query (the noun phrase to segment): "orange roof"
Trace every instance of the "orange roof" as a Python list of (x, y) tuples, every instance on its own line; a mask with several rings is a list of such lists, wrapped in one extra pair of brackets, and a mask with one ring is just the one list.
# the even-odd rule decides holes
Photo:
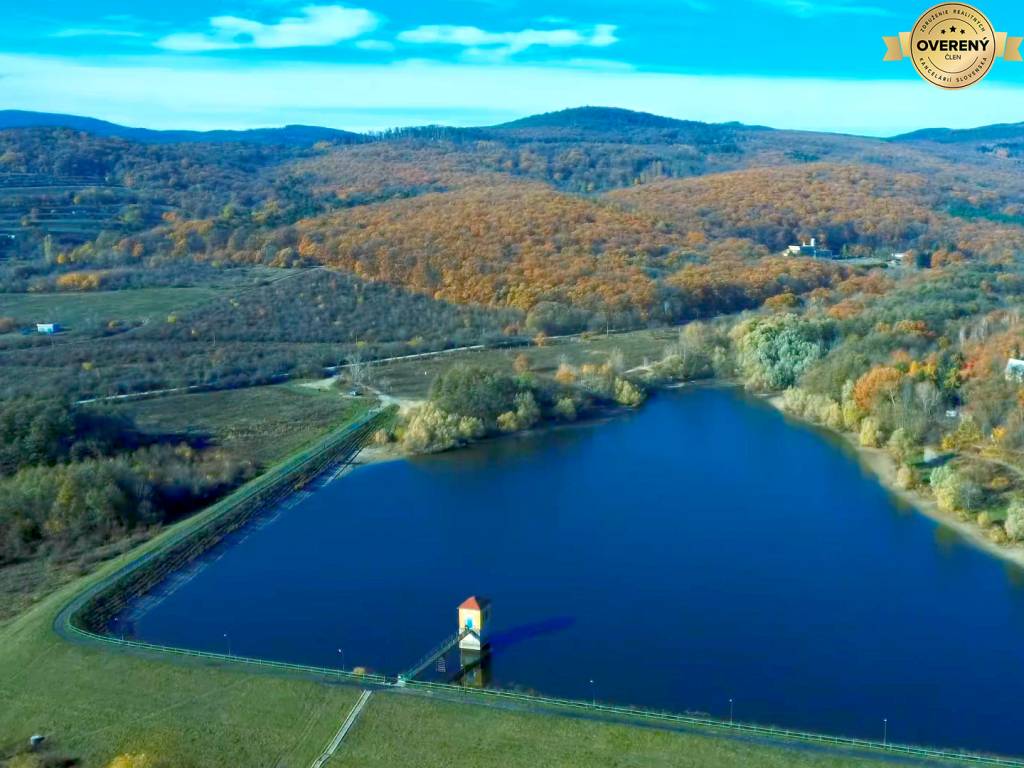
[(479, 598), (476, 596), (469, 596), (459, 607), (459, 609), (482, 610), (483, 608), (489, 601), (484, 598)]

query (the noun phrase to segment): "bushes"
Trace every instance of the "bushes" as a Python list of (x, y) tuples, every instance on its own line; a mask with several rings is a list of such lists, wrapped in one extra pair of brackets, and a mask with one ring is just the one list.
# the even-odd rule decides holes
[(909, 490), (915, 488), (917, 484), (917, 478), (915, 472), (910, 466), (903, 464), (898, 469), (895, 480), (897, 487), (904, 490)]
[(0, 476), (13, 473), (22, 468), (39, 464), (48, 465), (70, 459), (75, 460), (106, 455), (137, 447), (140, 441), (134, 424), (120, 416), (115, 417), (105, 413), (77, 410), (59, 401), (31, 398), (22, 398), (0, 403)]
[(92, 458), (77, 462), (24, 468), (12, 476), (0, 480), (0, 564), (32, 556), (42, 547), (79, 550), (84, 547), (108, 541), (132, 529), (165, 521), (195, 509), (247, 477), (248, 470), (216, 451), (197, 452), (187, 447), (162, 445), (141, 449), (114, 457)]
[(1016, 542), (1024, 541), (1024, 499), (1016, 498), (1010, 502), (1007, 512), (1005, 527), (1006, 533), (1009, 539)]
[(968, 514), (972, 513), (977, 510), (983, 499), (983, 492), (979, 486), (952, 467), (947, 464), (932, 470), (929, 480), (933, 495), (940, 509), (946, 512)]
[(504, 432), (513, 432), (528, 429), (536, 424), (541, 419), (541, 412), (531, 391), (517, 393), (514, 399), (516, 407), (514, 411), (508, 411), (498, 416), (497, 421), (497, 427)]
[(905, 464), (910, 458), (917, 446), (904, 429), (898, 427), (891, 435), (887, 443), (887, 447), (895, 459), (902, 464)]
[(782, 406), (785, 411), (804, 419), (827, 426), (832, 429), (838, 430), (843, 427), (841, 408), (837, 402), (826, 396), (818, 394), (810, 393), (800, 388), (793, 387), (786, 390), (783, 394)]
[(405, 449), (415, 453), (445, 450), (493, 432), (513, 432), (531, 428), (545, 418), (573, 421), (591, 397), (628, 406), (640, 405), (646, 395), (640, 386), (614, 372), (623, 365), (620, 356), (614, 355), (603, 365), (586, 364), (578, 370), (563, 362), (559, 368), (555, 384), (540, 385), (529, 373), (513, 376), (475, 366), (457, 365), (442, 373), (432, 385), (428, 402), (411, 412), (406, 420), (401, 439)]
[(830, 321), (810, 320), (791, 313), (749, 320), (736, 325), (731, 335), (735, 344), (737, 365), (747, 387), (756, 390), (778, 390), (793, 386), (803, 373), (816, 361), (824, 357), (835, 337), (835, 325)]
[(445, 450), (485, 434), (486, 430), (482, 420), (472, 416), (458, 415), (445, 412), (436, 403), (428, 402), (413, 411), (407, 420), (402, 438), (403, 447), (414, 453), (421, 453)]
[(574, 421), (577, 417), (577, 411), (576, 404), (572, 397), (568, 396), (559, 397), (555, 403), (552, 410), (554, 415), (559, 418), (566, 421)]
[(635, 407), (641, 404), (645, 398), (643, 391), (637, 386), (628, 380), (623, 378), (616, 378), (614, 386), (614, 399), (618, 404), (629, 407)]
[(662, 359), (651, 366), (651, 376), (656, 380), (672, 380), (685, 381), (710, 378), (716, 375), (728, 375), (726, 360), (729, 356), (729, 347), (730, 341), (727, 335), (711, 324), (700, 322), (692, 322), (683, 327), (679, 332), (676, 342), (666, 347)]
[(873, 417), (867, 417), (862, 420), (858, 437), (860, 445), (864, 447), (876, 448), (880, 446), (882, 439), (881, 429), (878, 420)]
[(430, 401), (443, 411), (476, 418), (485, 423), (494, 422), (500, 414), (515, 409), (515, 398), (519, 390), (517, 383), (513, 378), (495, 371), (476, 366), (455, 365), (437, 377), (431, 388)]

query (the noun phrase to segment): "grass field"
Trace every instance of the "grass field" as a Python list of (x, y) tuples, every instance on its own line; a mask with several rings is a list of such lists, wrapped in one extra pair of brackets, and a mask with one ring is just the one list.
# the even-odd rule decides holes
[[(358, 690), (338, 683), (270, 675), (247, 667), (166, 657), (130, 655), (103, 647), (66, 642), (54, 633), (53, 623), (62, 606), (77, 592), (160, 543), (161, 539), (202, 521), (203, 513), (174, 526), (129, 553), (100, 564), (92, 574), (63, 587), (0, 628), (0, 761), (23, 749), (30, 734), (46, 735), (46, 757), (78, 760), (82, 768), (103, 768), (118, 754), (144, 752), (154, 760), (146, 768), (307, 767), (331, 738), (355, 700)], [(376, 694), (331, 766), (492, 766), (496, 768), (538, 766), (747, 766), (753, 768), (879, 765), (883, 757), (729, 737), (693, 730), (683, 732), (586, 720), (575, 716), (453, 703), (406, 693), (383, 691)], [(258, 403), (271, 412), (278, 397), (302, 404), (338, 395), (281, 387), (226, 393), (228, 401), (207, 398), (206, 427), (233, 421), (222, 409), (248, 410)], [(151, 418), (167, 426), (179, 410), (170, 399), (130, 404), (149, 408)], [(14, 765), (42, 768), (47, 764), (20, 755)], [(900, 765), (929, 765), (901, 759)]]
[(0, 293), (0, 317), (12, 317), (24, 326), (32, 326), (36, 323), (51, 322), (60, 323), (70, 335), (81, 329), (93, 329), (112, 320), (128, 324), (164, 320), (169, 314), (186, 312), (222, 295), (235, 294), (252, 289), (261, 284), (289, 278), (305, 270), (246, 267), (218, 273), (201, 286), (136, 288), (108, 291), (41, 293)]
[[(235, 460), (261, 468), (273, 465), (330, 431), (358, 417), (370, 406), (369, 401), (343, 397), (335, 391), (321, 391), (296, 385), (277, 385), (213, 392), (175, 395), (105, 406), (132, 416), (142, 430), (154, 436), (203, 441), (221, 447)], [(117, 541), (84, 554), (79, 552), (44, 555), (0, 569), (0, 621), (19, 613), (62, 584), (95, 568), (98, 563), (127, 551), (131, 544), (143, 540), (148, 533), (144, 531), (136, 533), (134, 541)]]
[[(250, 667), (131, 654), (64, 641), (53, 632), (53, 621), (63, 605), (81, 589), (158, 543), (159, 538), (97, 565), (93, 573), (59, 589), (0, 628), (0, 764), (23, 748), (33, 732), (47, 736), (45, 757), (77, 759), (81, 768), (103, 768), (118, 754), (144, 752), (154, 760), (146, 768), (211, 768), (223, 766), (308, 767), (334, 734), (359, 693), (355, 687), (257, 672)], [(436, 767), (503, 768), (622, 766), (745, 768), (852, 768), (856, 766), (936, 766), (940, 763), (752, 739), (693, 728), (682, 730), (599, 721), (545, 711), (529, 711), (521, 705), (479, 706), (397, 691), (378, 691), (330, 764), (330, 768)], [(293, 384), (118, 403), (147, 432), (204, 436), (263, 465), (278, 461), (328, 429), (357, 416), (366, 402), (347, 400), (333, 392)], [(670, 330), (641, 332), (506, 351), (473, 352), (433, 359), (395, 362), (375, 368), (375, 377), (398, 395), (422, 397), (437, 370), (460, 360), (505, 368), (522, 352), (539, 374), (553, 371), (563, 356), (575, 364), (602, 360), (614, 349), (622, 349), (628, 367), (657, 356), (674, 335)], [(21, 755), (13, 765), (41, 768), (46, 764)], [(170, 528), (162, 537), (198, 522), (195, 517)]]
[[(69, 643), (55, 636), (51, 625), (62, 603), (96, 575), (60, 591), (0, 630), (0, 759), (12, 756), (34, 732), (47, 736), (46, 756), (78, 759), (82, 768), (102, 768), (119, 754), (144, 752), (155, 760), (148, 768), (220, 768), (224, 766), (307, 767), (328, 742), (359, 694), (355, 687), (261, 674), (242, 668), (136, 656)], [(804, 768), (891, 765), (893, 758), (712, 735), (695, 730), (683, 732), (586, 720), (562, 715), (515, 711), (443, 701), (387, 691), (377, 693), (329, 766), (333, 768), (416, 767), (514, 768), (592, 766), (708, 766), (719, 768)], [(939, 763), (898, 760), (900, 766), (925, 766)]]
[[(574, 717), (514, 711), (421, 698), (394, 692), (376, 693), (339, 751), (328, 764), (329, 768), (389, 768), (396, 765), (435, 768), (457, 765), (467, 768), (536, 768), (575, 768), (579, 766), (611, 766), (747, 768), (849, 768), (890, 764), (894, 758), (792, 745), (769, 744), (738, 737), (715, 736), (695, 730), (684, 732), (587, 720)], [(940, 765), (936, 763), (899, 762), (903, 765)]]
[(71, 333), (84, 326), (94, 326), (112, 320), (133, 323), (166, 318), (170, 313), (188, 310), (208, 301), (220, 291), (214, 287), (182, 287), (178, 288), (146, 288), (120, 291), (77, 293), (46, 293), (0, 294), (0, 316), (12, 317), (24, 325), (33, 325), (38, 322), (58, 322)]
[(34, 732), (47, 736), (47, 755), (79, 759), (83, 767), (105, 766), (118, 754), (144, 752), (157, 759), (152, 768), (202, 768), (218, 766), (307, 766), (324, 746), (357, 696), (356, 689), (301, 680), (255, 675), (248, 671), (140, 658), (66, 643), (55, 635), (51, 625), (60, 606), (71, 596), (75, 587), (63, 589), (0, 630), (0, 756), (9, 756), (23, 747)]
[(563, 358), (573, 365), (588, 363), (603, 363), (611, 352), (618, 350), (622, 351), (627, 369), (641, 365), (645, 359), (655, 360), (661, 357), (667, 344), (676, 339), (678, 331), (671, 329), (657, 329), (635, 331), (618, 334), (552, 341), (545, 345), (502, 349), (469, 350), (426, 358), (394, 361), (371, 366), (370, 373), (372, 381), (383, 390), (398, 397), (421, 399), (427, 395), (431, 383), (437, 375), (455, 363), (467, 363), (511, 372), (514, 360), (521, 354), (528, 358), (532, 372), (548, 375), (553, 374)]
[(231, 452), (234, 456), (267, 466), (294, 452), (320, 435), (354, 418), (371, 404), (367, 400), (344, 398), (336, 391), (285, 384), (240, 389), (172, 395), (143, 400), (121, 402), (109, 407), (132, 416), (141, 430), (158, 435), (176, 434), (193, 438), (207, 438)]

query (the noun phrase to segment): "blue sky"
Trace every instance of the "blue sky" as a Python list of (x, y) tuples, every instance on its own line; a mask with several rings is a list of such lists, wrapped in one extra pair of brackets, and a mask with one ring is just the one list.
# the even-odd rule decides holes
[[(359, 130), (423, 123), (490, 124), (537, 112), (587, 104), (627, 107), (683, 118), (884, 135), (925, 126), (963, 126), (1024, 120), (1024, 64), (999, 61), (984, 83), (961, 92), (945, 92), (920, 81), (909, 62), (884, 63), (881, 36), (907, 30), (929, 3), (877, 0), (631, 0), (456, 0), (451, 2), (228, 0), (123, 3), (110, 0), (53, 0), (38, 4), (0, 0), (0, 106), (88, 115), (139, 126), (188, 128), (247, 127), (303, 122)], [(1024, 6), (1001, 0), (980, 5), (998, 30), (1024, 36)]]

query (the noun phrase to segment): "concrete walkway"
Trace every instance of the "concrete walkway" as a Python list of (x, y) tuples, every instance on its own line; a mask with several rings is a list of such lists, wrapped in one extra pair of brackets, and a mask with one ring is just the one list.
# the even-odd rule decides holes
[(363, 690), (338, 731), (322, 753), (312, 764), (311, 768), (322, 768), (333, 756), (350, 729), (355, 723), (372, 694), (371, 690)]

